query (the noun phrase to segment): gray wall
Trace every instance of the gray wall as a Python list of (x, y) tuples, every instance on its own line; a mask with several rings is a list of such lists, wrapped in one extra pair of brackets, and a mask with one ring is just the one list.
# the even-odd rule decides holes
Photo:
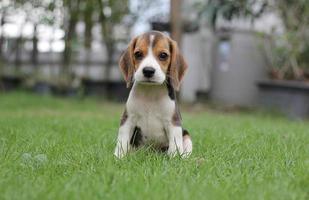
[[(230, 105), (247, 106), (253, 106), (257, 104), (258, 94), (258, 90), (255, 83), (259, 80), (267, 78), (267, 66), (266, 59), (262, 51), (263, 40), (254, 32), (248, 31), (232, 31), (230, 34), (230, 53), (225, 61), (219, 53), (217, 53), (216, 60), (211, 76), (211, 89), (210, 96), (213, 101)], [(218, 47), (217, 52), (219, 52), (219, 46), (220, 40), (218, 40)]]
[(181, 97), (183, 101), (190, 102), (194, 102), (196, 99), (196, 92), (199, 91), (205, 91), (205, 92), (209, 91), (211, 86), (210, 83), (210, 77), (211, 69), (213, 61), (213, 53), (212, 49), (216, 39), (215, 38), (210, 31), (205, 29), (196, 33), (184, 34), (183, 38), (182, 51), (188, 65), (188, 70), (184, 78), (181, 90)]
[(185, 34), (183, 38), (182, 51), (189, 65), (189, 69), (184, 79), (181, 91), (182, 100), (188, 102), (192, 102), (196, 101), (196, 91), (210, 92), (210, 99), (215, 102), (227, 105), (252, 106), (256, 105), (258, 96), (258, 92), (255, 81), (267, 78), (267, 64), (262, 49), (263, 42), (255, 32), (249, 31), (231, 31), (224, 37), (228, 36), (227, 45), (229, 48), (225, 58), (221, 56), (220, 51), (220, 35), (214, 35), (206, 29), (203, 29), (196, 33)]

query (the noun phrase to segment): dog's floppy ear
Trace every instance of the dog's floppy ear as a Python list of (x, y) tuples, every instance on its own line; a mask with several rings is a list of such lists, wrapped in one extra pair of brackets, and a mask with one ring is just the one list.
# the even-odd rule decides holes
[(123, 75), (127, 85), (127, 89), (128, 88), (132, 85), (134, 72), (135, 70), (133, 57), (133, 53), (135, 45), (137, 38), (133, 38), (135, 39), (132, 39), (127, 48), (123, 53), (120, 58), (119, 63), (120, 69)]
[(174, 40), (170, 39), (170, 46), (171, 56), (171, 60), (169, 68), (169, 76), (171, 77), (171, 81), (172, 85), (175, 90), (179, 91), (180, 87), (180, 84), (188, 67), (182, 55), (180, 54), (179, 49), (177, 44)]

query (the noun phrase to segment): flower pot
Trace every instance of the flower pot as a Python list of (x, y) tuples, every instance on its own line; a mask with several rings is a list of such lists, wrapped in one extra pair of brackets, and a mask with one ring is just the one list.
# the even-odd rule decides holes
[(33, 87), (32, 90), (36, 93), (43, 95), (46, 95), (51, 94), (52, 90), (52, 85), (46, 82), (43, 82), (39, 81), (41, 82), (36, 82)]
[(68, 87), (52, 86), (51, 89), (52, 94), (56, 96), (65, 97), (74, 97), (78, 96), (79, 92), (79, 89), (78, 88)]
[(18, 77), (10, 76), (3, 76), (1, 77), (0, 78), (0, 90), (7, 91), (11, 91), (17, 89), (21, 86), (22, 82), (22, 78)]
[(97, 80), (83, 79), (82, 84), (84, 92), (85, 95), (96, 96), (102, 96), (111, 100), (117, 101), (120, 102), (124, 102), (127, 98), (129, 93), (129, 89), (126, 88), (126, 84), (124, 82), (120, 81), (101, 81)]
[(257, 83), (259, 90), (260, 97), (259, 100), (260, 104), (268, 108), (274, 108), (282, 112), (292, 119), (303, 119), (309, 117), (309, 83), (298, 81), (274, 80), (264, 80)]

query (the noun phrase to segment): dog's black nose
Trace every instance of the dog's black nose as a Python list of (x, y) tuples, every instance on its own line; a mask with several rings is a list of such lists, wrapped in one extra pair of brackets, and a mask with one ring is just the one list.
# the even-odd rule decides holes
[(146, 67), (143, 69), (143, 73), (146, 78), (150, 78), (153, 77), (154, 73), (155, 73), (155, 69), (152, 67)]

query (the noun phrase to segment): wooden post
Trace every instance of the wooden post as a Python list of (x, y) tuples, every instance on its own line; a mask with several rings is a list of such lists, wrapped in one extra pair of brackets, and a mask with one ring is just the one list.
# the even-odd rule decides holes
[(182, 0), (171, 0), (170, 9), (170, 17), (171, 33), (171, 37), (177, 42), (179, 47), (181, 46), (182, 28), (182, 18), (181, 14), (182, 4)]
[[(179, 48), (181, 48), (182, 34), (182, 17), (181, 12), (182, 6), (182, 0), (170, 0), (171, 4), (170, 5), (170, 22), (171, 38), (177, 42)], [(180, 99), (180, 92), (177, 92), (176, 95), (177, 99)]]

